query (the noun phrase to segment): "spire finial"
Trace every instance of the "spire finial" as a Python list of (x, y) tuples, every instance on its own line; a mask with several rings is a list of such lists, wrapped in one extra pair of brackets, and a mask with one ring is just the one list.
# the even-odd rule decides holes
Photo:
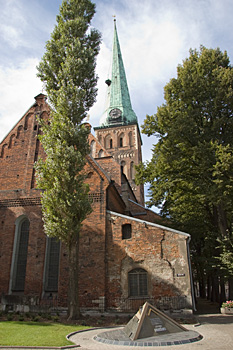
[(116, 22), (116, 15), (111, 16), (114, 18), (114, 22)]

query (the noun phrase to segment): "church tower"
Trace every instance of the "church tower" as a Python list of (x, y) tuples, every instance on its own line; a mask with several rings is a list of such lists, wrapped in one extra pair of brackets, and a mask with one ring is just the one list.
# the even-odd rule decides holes
[(94, 128), (98, 140), (103, 146), (121, 166), (122, 173), (125, 174), (131, 186), (138, 201), (142, 205), (144, 205), (144, 189), (143, 185), (136, 186), (135, 181), (135, 170), (134, 166), (138, 164), (142, 161), (142, 155), (141, 150), (142, 142), (137, 117), (132, 108), (126, 77), (116, 27), (116, 21), (114, 18), (114, 38), (113, 43), (111, 75), (106, 81), (107, 89), (106, 103), (105, 110), (101, 118), (101, 125)]

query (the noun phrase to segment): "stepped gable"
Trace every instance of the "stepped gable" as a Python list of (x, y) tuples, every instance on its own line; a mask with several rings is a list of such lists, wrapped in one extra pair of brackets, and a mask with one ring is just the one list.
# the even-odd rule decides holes
[(50, 113), (50, 107), (46, 101), (47, 97), (41, 93), (35, 97), (35, 101), (31, 107), (27, 111), (23, 116), (15, 125), (9, 132), (1, 142), (0, 145), (0, 158), (4, 158), (5, 152), (3, 152), (7, 149), (11, 149), (15, 144), (16, 139), (22, 138), (23, 135), (25, 135), (25, 131), (27, 131), (33, 126), (36, 130), (37, 122), (35, 116), (38, 116), (43, 119), (48, 117)]
[(41, 145), (38, 139), (38, 135), (40, 131), (37, 118), (48, 119), (51, 111), (46, 101), (46, 97), (44, 94), (40, 94), (35, 97), (35, 102), (13, 128), (3, 140), (0, 145), (0, 191), (5, 190), (9, 191), (15, 189), (23, 191), (29, 191), (35, 187), (35, 175), (34, 164), (38, 157), (45, 157), (45, 154)]

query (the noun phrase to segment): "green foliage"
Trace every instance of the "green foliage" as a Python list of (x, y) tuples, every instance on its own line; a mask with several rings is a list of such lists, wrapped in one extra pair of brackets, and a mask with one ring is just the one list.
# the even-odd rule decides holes
[(222, 238), (224, 239), (219, 239), (220, 247), (222, 248), (221, 251), (220, 255), (218, 258), (218, 259), (220, 262), (220, 268), (225, 271), (224, 272), (225, 276), (230, 277), (228, 276), (233, 276), (233, 243), (232, 239), (228, 238)]
[(50, 101), (60, 115), (67, 115), (75, 124), (81, 122), (86, 115), (86, 111), (88, 111), (95, 101), (97, 90), (96, 88), (97, 78), (95, 74), (96, 56), (99, 52), (100, 36), (99, 32), (90, 27), (91, 20), (95, 12), (95, 5), (89, 0), (63, 0), (62, 4), (60, 8), (60, 13), (57, 17), (57, 23), (49, 41), (46, 43), (46, 51), (38, 67), (38, 75), (45, 84), (46, 89)]
[(95, 74), (96, 56), (99, 50), (100, 36), (96, 30), (90, 28), (90, 23), (95, 11), (95, 5), (89, 0), (68, 0), (61, 3), (60, 13), (57, 17), (57, 24), (46, 46), (46, 51), (38, 67), (38, 75), (45, 84), (49, 99), (54, 109), (49, 123), (41, 121), (43, 133), (40, 137), (47, 157), (45, 161), (40, 159), (37, 164), (37, 182), (38, 188), (43, 189), (42, 202), (44, 225), (46, 234), (57, 237), (69, 246), (75, 241), (82, 222), (92, 209), (88, 199), (88, 187), (84, 182), (85, 177), (83, 170), (85, 163), (85, 157), (89, 150), (87, 139), (89, 130), (81, 123), (88, 110), (94, 103), (96, 96), (96, 86), (97, 78)]
[(19, 320), (20, 321), (24, 321), (24, 315), (23, 314), (19, 315), (18, 321)]
[(67, 116), (60, 116), (54, 113), (50, 124), (43, 127), (43, 134), (41, 138), (47, 157), (45, 162), (40, 159), (36, 165), (38, 175), (37, 180), (38, 187), (44, 190), (42, 197), (43, 213), (45, 231), (47, 235), (57, 237), (68, 245), (72, 243), (75, 238), (77, 232), (79, 232), (81, 224), (91, 209), (88, 199), (88, 186), (84, 183), (85, 175), (83, 171), (85, 163), (85, 157), (89, 149), (87, 141), (88, 129), (83, 125), (79, 125), (75, 126)]
[(224, 308), (233, 308), (233, 301), (229, 300), (230, 301), (223, 302), (221, 307)]
[(12, 314), (8, 314), (7, 317), (7, 321), (12, 321), (13, 319), (13, 315)]
[(73, 310), (70, 314), (70, 318), (79, 317), (77, 296), (78, 292), (78, 274), (77, 270), (78, 262), (78, 251), (79, 233), (82, 222), (91, 211), (91, 204), (88, 198), (89, 187), (84, 182), (85, 178), (84, 167), (86, 160), (86, 156), (89, 152), (88, 138), (89, 130), (82, 123), (89, 109), (95, 101), (97, 92), (96, 86), (97, 78), (95, 74), (96, 58), (99, 51), (100, 39), (99, 32), (90, 27), (91, 20), (95, 12), (95, 5), (89, 0), (63, 0), (54, 30), (46, 46), (46, 51), (38, 67), (38, 75), (44, 83), (50, 103), (53, 109), (49, 122), (41, 119), (42, 133), (39, 137), (46, 154), (46, 160), (39, 159), (36, 166), (37, 174), (37, 187), (42, 190), (42, 208), (45, 232), (49, 236), (53, 236), (64, 242), (68, 248), (69, 262), (69, 297)]
[(226, 52), (222, 53), (219, 49), (208, 49), (201, 46), (200, 51), (191, 50), (190, 55), (177, 69), (177, 78), (171, 79), (164, 89), (165, 103), (157, 109), (157, 113), (152, 116), (147, 116), (143, 126), (143, 132), (149, 136), (155, 135), (159, 140), (154, 147), (152, 161), (137, 166), (137, 182), (150, 182), (149, 192), (151, 196), (149, 205), (160, 206), (162, 214), (170, 219), (178, 227), (191, 233), (194, 258), (199, 261), (204, 258), (201, 264), (207, 268), (212, 264), (213, 255), (219, 254), (216, 250), (216, 239), (231, 234), (231, 226), (233, 211), (233, 92), (233, 71)]

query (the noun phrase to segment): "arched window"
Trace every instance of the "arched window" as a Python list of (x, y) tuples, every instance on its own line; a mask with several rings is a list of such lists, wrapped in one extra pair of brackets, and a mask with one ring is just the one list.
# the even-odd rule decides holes
[(59, 269), (60, 253), (60, 241), (53, 237), (47, 237), (46, 255), (45, 266), (44, 287), (44, 291), (47, 292), (57, 292), (58, 290)]
[(125, 174), (126, 176), (126, 162), (125, 161), (121, 161), (121, 172)]
[(125, 146), (124, 137), (124, 133), (121, 133), (119, 136), (119, 147), (124, 147)]
[(130, 131), (128, 135), (129, 141), (129, 146), (133, 146), (133, 141), (132, 132)]
[(132, 229), (131, 224), (125, 224), (123, 225), (122, 226), (122, 239), (130, 239), (132, 236)]
[(129, 296), (132, 297), (143, 297), (148, 296), (148, 288), (147, 273), (144, 269), (140, 268), (139, 268), (131, 270), (128, 274)]
[(113, 148), (113, 142), (112, 138), (110, 134), (108, 134), (105, 139), (105, 147), (106, 149), (110, 149)]
[(98, 158), (99, 158), (103, 157), (104, 151), (101, 149), (98, 154)]
[(11, 291), (24, 291), (27, 261), (28, 248), (29, 230), (30, 222), (25, 216), (16, 220), (16, 225), (15, 238), (13, 255), (12, 266), (12, 278)]
[(95, 155), (95, 152), (96, 144), (94, 140), (92, 140), (90, 146), (90, 154), (94, 159)]
[(130, 179), (134, 180), (135, 174), (134, 169), (135, 171), (134, 167), (134, 163), (133, 160), (130, 164)]

